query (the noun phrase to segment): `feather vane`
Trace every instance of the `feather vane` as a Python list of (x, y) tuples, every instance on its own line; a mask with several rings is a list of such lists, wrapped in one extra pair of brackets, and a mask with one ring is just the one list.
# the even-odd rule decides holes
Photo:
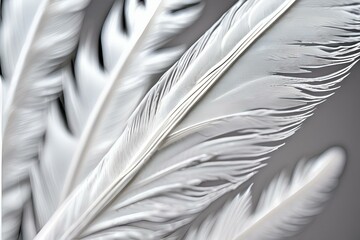
[(48, 105), (57, 95), (61, 90), (62, 73), (57, 71), (59, 67), (73, 50), (77, 43), (78, 33), (82, 23), (83, 11), (89, 1), (85, 0), (77, 1), (36, 0), (26, 1), (6, 1), (3, 8), (4, 14), (1, 31), (1, 49), (6, 89), (6, 98), (4, 102), (3, 121), (3, 139), (5, 139), (3, 147), (3, 196), (4, 196), (2, 205), (4, 222), (3, 229), (3, 239), (16, 239), (19, 228), (22, 208), (27, 200), (30, 192), (28, 179), (31, 166), (37, 163), (37, 151), (46, 127), (46, 117)]
[(210, 217), (204, 221), (199, 228), (192, 228), (185, 239), (222, 239), (235, 240), (246, 239), (252, 240), (259, 239), (283, 239), (291, 236), (297, 232), (300, 228), (310, 221), (312, 217), (319, 213), (322, 208), (324, 202), (328, 200), (331, 192), (336, 186), (345, 164), (345, 155), (343, 149), (337, 147), (333, 147), (320, 155), (320, 156), (307, 162), (300, 161), (293, 173), (291, 181), (284, 171), (278, 177), (273, 179), (267, 189), (263, 191), (255, 211), (251, 213), (251, 193), (250, 188), (242, 194), (235, 197), (231, 202), (226, 205), (215, 215)]

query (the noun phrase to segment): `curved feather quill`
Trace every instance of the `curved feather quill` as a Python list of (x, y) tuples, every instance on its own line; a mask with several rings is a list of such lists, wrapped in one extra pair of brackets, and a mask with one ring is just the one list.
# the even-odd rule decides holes
[(178, 47), (163, 49), (164, 45), (175, 35), (190, 24), (198, 17), (202, 7), (199, 0), (188, 0), (184, 1), (170, 0), (148, 0), (144, 3), (136, 0), (116, 2), (105, 22), (101, 36), (102, 52), (104, 68), (103, 70), (94, 52), (94, 43), (87, 39), (80, 45), (76, 61), (75, 69), (77, 88), (73, 82), (65, 82), (64, 93), (67, 112), (76, 141), (79, 142), (67, 175), (63, 193), (63, 199), (76, 187), (99, 162), (123, 131), (126, 122), (143, 97), (154, 83), (156, 74), (162, 73), (179, 57), (182, 50)]
[[(103, 153), (107, 150), (120, 134), (129, 115), (145, 93), (154, 82), (153, 76), (161, 72), (174, 61), (179, 54), (180, 48), (159, 49), (175, 34), (195, 20), (202, 8), (198, 1), (185, 1), (176, 5), (168, 5), (154, 17), (154, 21), (149, 25), (150, 31), (140, 37), (143, 39), (138, 39), (138, 32), (146, 22), (140, 21), (142, 17), (150, 12), (154, 1), (146, 1), (145, 5), (138, 1), (131, 0), (116, 2), (105, 22), (101, 34), (92, 28), (80, 41), (75, 62), (74, 71), (69, 67), (63, 69), (64, 74), (63, 83), (64, 104), (67, 121), (62, 120), (60, 104), (53, 104), (50, 113), (44, 145), (40, 152), (40, 164), (31, 169), (31, 180), (35, 210), (35, 214), (39, 228), (43, 226), (53, 213), (60, 202), (61, 196), (65, 198), (65, 192), (76, 185), (78, 181), (82, 180), (87, 174), (101, 159)], [(79, 152), (85, 151), (79, 145), (80, 139), (86, 137), (85, 131), (91, 112), (96, 105), (99, 96), (107, 84), (120, 84), (118, 90), (110, 92), (109, 101), (110, 106), (106, 105), (103, 114), (104, 116), (91, 131), (99, 132), (92, 136), (92, 140), (88, 139), (89, 149), (82, 158), (73, 158), (76, 147)], [(116, 79), (116, 83), (109, 81), (110, 75), (119, 70), (115, 68), (116, 62), (120, 61), (134, 41), (141, 41), (146, 43), (135, 49), (127, 58), (131, 58), (124, 77)], [(92, 39), (92, 35), (101, 36), (103, 65), (99, 62), (97, 54), (98, 41)], [(70, 164), (78, 161), (85, 161), (80, 163), (79, 170), (73, 171), (74, 165), (69, 169)], [(64, 190), (65, 179), (67, 183), (68, 190)]]
[(199, 228), (192, 228), (185, 239), (208, 240), (217, 239), (238, 240), (242, 239), (251, 240), (259, 239), (263, 240), (270, 239), (283, 239), (291, 236), (297, 232), (300, 228), (310, 221), (312, 217), (319, 213), (322, 208), (323, 203), (331, 197), (330, 193), (336, 186), (345, 164), (345, 155), (343, 149), (334, 147), (328, 150), (318, 157), (305, 163), (304, 161), (299, 162), (293, 174), (291, 181), (285, 172), (284, 172), (272, 181), (269, 186), (262, 194), (256, 209), (252, 214), (251, 211), (251, 194), (250, 188), (244, 193), (236, 197), (215, 215), (208, 218), (201, 224)]
[(28, 171), (31, 165), (36, 164), (38, 147), (46, 125), (46, 111), (49, 103), (61, 89), (61, 73), (56, 71), (76, 46), (83, 15), (83, 10), (89, 1), (85, 0), (77, 1), (68, 0), (64, 1), (48, 0), (22, 0), (18, 1), (4, 1), (3, 6), (3, 18), (1, 30), (1, 43), (2, 67), (7, 87), (6, 99), (4, 103), (3, 120), (3, 200), (2, 204), (3, 214), (3, 222), (2, 235), (3, 239), (17, 239), (21, 217), (21, 210), (29, 195)]
[[(134, 23), (134, 14), (140, 15), (149, 11), (150, 5), (145, 6), (138, 1), (126, 1), (125, 5), (121, 2), (116, 2), (104, 25), (102, 33), (104, 69), (101, 68), (96, 55), (97, 51), (97, 43), (88, 35), (80, 39), (80, 44), (75, 63), (76, 81), (69, 66), (61, 69), (66, 116), (68, 121), (64, 122), (61, 111), (60, 104), (52, 104), (43, 145), (39, 154), (39, 163), (30, 168), (30, 180), (36, 225), (39, 231), (53, 213), (60, 202), (61, 195), (73, 155), (90, 114), (100, 93), (109, 82), (107, 78), (114, 69), (115, 62), (120, 59), (121, 55), (136, 39), (136, 31), (143, 25)], [(134, 56), (141, 55), (131, 61), (136, 61), (136, 70), (143, 70), (141, 74), (135, 73), (133, 64), (128, 67), (128, 76), (117, 81), (122, 81), (122, 85), (113, 95), (112, 104), (109, 108), (111, 114), (107, 115), (102, 125), (98, 124), (101, 134), (96, 136), (96, 144), (88, 154), (90, 159), (84, 163), (83, 170), (76, 173), (77, 179), (82, 179), (102, 157), (98, 155), (111, 145), (117, 135), (117, 130), (121, 130), (128, 115), (132, 112), (135, 105), (153, 82), (151, 76), (162, 71), (179, 55), (179, 48), (158, 49), (164, 44), (175, 34), (194, 20), (202, 8), (198, 1), (188, 1), (175, 6), (167, 6), (163, 12), (156, 17), (157, 21), (151, 24), (152, 31), (144, 35), (143, 41), (152, 41), (151, 46), (147, 45), (140, 49), (134, 49)], [(131, 15), (123, 19), (121, 15), (123, 11)], [(124, 24), (130, 25), (125, 30), (121, 30)]]
[[(359, 23), (359, 3), (354, 0), (333, 1), (323, 0), (300, 0), (274, 1), (256, 0), (238, 3), (175, 64), (150, 91), (132, 116), (123, 133), (97, 167), (60, 207), (38, 235), (36, 239), (65, 239), (83, 237), (91, 238), (96, 234), (105, 238), (117, 237), (117, 229), (125, 229), (136, 236), (142, 226), (157, 236), (158, 215), (164, 212), (155, 210), (164, 206), (181, 206), (188, 197), (185, 193), (173, 196), (166, 187), (164, 191), (156, 192), (168, 182), (163, 178), (172, 166), (199, 158), (200, 153), (214, 155), (216, 161), (235, 160), (234, 165), (239, 167), (237, 160), (244, 151), (246, 160), (252, 162), (260, 162), (298, 128), (315, 107), (329, 96), (359, 58), (359, 32), (350, 27)], [(137, 196), (138, 201), (145, 190), (149, 195), (154, 194), (165, 202), (149, 213), (144, 208), (139, 210), (132, 208), (137, 203), (129, 197)], [(224, 182), (239, 181), (245, 176), (224, 168), (218, 163), (210, 180), (218, 177), (220, 187)], [(202, 186), (207, 183), (205, 171), (198, 178), (199, 188), (195, 183), (189, 188), (201, 197), (203, 190)], [(110, 221), (119, 211), (129, 211), (127, 222)], [(188, 221), (192, 212), (190, 207), (175, 216), (175, 223), (184, 218)], [(326, 74), (313, 76), (314, 69), (327, 69)], [(178, 226), (174, 223), (163, 236), (173, 233)], [(166, 216), (161, 222), (172, 221), (172, 216)], [(195, 198), (191, 201), (203, 201), (202, 197)], [(225, 148), (216, 149), (222, 142)], [(143, 182), (150, 184), (141, 189)], [(210, 160), (205, 166), (215, 164)]]

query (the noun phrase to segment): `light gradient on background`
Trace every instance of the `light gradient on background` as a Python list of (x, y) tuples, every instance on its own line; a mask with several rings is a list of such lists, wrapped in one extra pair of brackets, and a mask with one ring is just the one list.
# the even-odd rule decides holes
[[(323, 151), (330, 146), (339, 145), (344, 147), (347, 152), (347, 164), (344, 173), (338, 186), (332, 198), (325, 206), (323, 212), (314, 218), (312, 222), (305, 227), (299, 234), (289, 239), (298, 240), (360, 240), (360, 188), (358, 185), (360, 181), (360, 78), (360, 63), (354, 67), (350, 76), (342, 82), (341, 88), (336, 91), (335, 95), (331, 97), (324, 103), (319, 105), (315, 111), (313, 116), (306, 120), (301, 129), (286, 141), (286, 145), (279, 150), (272, 154), (267, 166), (260, 171), (255, 177), (254, 191), (257, 199), (260, 192), (267, 184), (270, 180), (284, 168), (292, 170), (296, 162), (303, 157), (310, 157)], [(210, 22), (214, 22), (219, 15), (220, 12), (224, 12), (232, 3), (237, 2), (228, 0), (224, 1), (208, 0), (206, 8), (197, 26), (206, 28)], [(193, 33), (194, 28), (186, 33), (198, 36), (199, 32)]]
[[(351, 75), (342, 82), (339, 90), (324, 103), (320, 104), (315, 111), (313, 116), (306, 120), (301, 129), (286, 141), (286, 145), (272, 154), (267, 166), (261, 170), (254, 178), (255, 186), (254, 184), (255, 199), (257, 199), (262, 189), (267, 186), (268, 182), (284, 168), (289, 170), (293, 169), (297, 161), (304, 157), (308, 158), (320, 153), (329, 147), (336, 145), (343, 146), (347, 152), (347, 164), (344, 173), (336, 190), (332, 198), (326, 203), (323, 211), (297, 235), (287, 239), (296, 240), (360, 240), (360, 186), (360, 146), (360, 64), (358, 63), (353, 69)], [(180, 42), (184, 40), (193, 41), (199, 37), (213, 23), (236, 1), (232, 0), (207, 0), (203, 14), (199, 21), (184, 33), (185, 34), (176, 40)]]

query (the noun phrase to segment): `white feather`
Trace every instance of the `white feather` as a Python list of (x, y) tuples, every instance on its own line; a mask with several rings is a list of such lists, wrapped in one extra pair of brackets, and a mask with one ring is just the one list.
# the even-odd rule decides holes
[(30, 179), (35, 218), (37, 223), (37, 230), (39, 231), (44, 224), (45, 224), (57, 207), (60, 197), (61, 191), (66, 175), (67, 169), (71, 160), (71, 156), (69, 153), (76, 147), (74, 137), (68, 132), (62, 115), (59, 111), (58, 104), (54, 102), (50, 107), (50, 109), (44, 143), (47, 147), (40, 151), (39, 157), (40, 163), (33, 166), (30, 170)]
[[(77, 80), (73, 78), (70, 67), (59, 70), (62, 78), (66, 110), (71, 132), (67, 128), (62, 116), (61, 116), (59, 104), (52, 104), (44, 142), (40, 149), (39, 163), (29, 168), (33, 204), (38, 230), (44, 225), (58, 206), (74, 151), (78, 145), (79, 138), (89, 115), (101, 91), (107, 83), (107, 78), (111, 72), (113, 66), (120, 57), (123, 51), (134, 42), (136, 36), (133, 32), (141, 26), (128, 27), (127, 32), (121, 31), (120, 15), (123, 7), (119, 4), (115, 4), (105, 24), (102, 36), (104, 51), (105, 71), (101, 69), (95, 54), (97, 50), (89, 36), (85, 36), (80, 42), (75, 69)], [(188, 1), (178, 6), (169, 6), (158, 16), (151, 33), (144, 36), (148, 40), (153, 38), (152, 34), (159, 38), (151, 47), (145, 46), (141, 49), (135, 49), (134, 55), (141, 55), (141, 59), (133, 59), (136, 63), (137, 70), (142, 69), (143, 73), (126, 77), (123, 85), (114, 95), (119, 98), (112, 107), (111, 113), (105, 120), (103, 132), (101, 139), (97, 139), (96, 146), (90, 154), (92, 161), (88, 162), (83, 172), (84, 176), (77, 176), (81, 180), (101, 158), (96, 155), (110, 146), (113, 138), (118, 134), (113, 128), (122, 129), (127, 116), (133, 111), (134, 103), (138, 102), (152, 83), (151, 75), (163, 71), (180, 53), (178, 48), (159, 50), (156, 44), (161, 42), (163, 45), (174, 34), (194, 20), (201, 9), (197, 1)], [(141, 14), (149, 10), (137, 1), (127, 1), (127, 9), (129, 4), (133, 7), (132, 11), (137, 11)], [(189, 8), (172, 13), (169, 11), (186, 6), (193, 3)], [(126, 24), (132, 23), (136, 20), (127, 19)], [(122, 46), (121, 51), (113, 50), (118, 46)], [(137, 62), (143, 62), (142, 66)], [(110, 131), (108, 125), (112, 125)], [(135, 66), (130, 66), (131, 70)], [(119, 37), (123, 38), (120, 42)], [(117, 79), (122, 81), (125, 79)]]
[(319, 213), (323, 206), (323, 203), (329, 199), (330, 193), (336, 186), (345, 164), (345, 155), (343, 149), (334, 147), (328, 150), (318, 157), (307, 162), (301, 161), (294, 171), (291, 181), (285, 172), (271, 182), (269, 186), (262, 194), (256, 209), (252, 214), (250, 187), (245, 193), (236, 197), (215, 215), (207, 218), (198, 228), (194, 226), (189, 232), (185, 239), (194, 239), (199, 240), (203, 239), (212, 240), (222, 239), (231, 240), (251, 240), (282, 239), (289, 237), (298, 232), (300, 228), (310, 221), (312, 217)]
[[(98, 43), (92, 39), (93, 31), (81, 39), (75, 63), (75, 79), (69, 66), (63, 69), (64, 100), (67, 122), (62, 121), (59, 104), (53, 104), (51, 109), (43, 148), (40, 152), (40, 164), (31, 169), (31, 179), (36, 218), (39, 229), (45, 224), (60, 203), (61, 192), (66, 192), (63, 187), (67, 178), (72, 188), (77, 184), (72, 181), (69, 173), (69, 167), (74, 156), (75, 148), (82, 152), (78, 144), (81, 136), (85, 134), (83, 130), (100, 93), (109, 82), (109, 76), (115, 71), (114, 67), (126, 50), (136, 39), (135, 31), (142, 27), (141, 22), (135, 26), (128, 26), (126, 31), (122, 30), (122, 8), (135, 8), (130, 11), (137, 11), (143, 15), (150, 11), (149, 7), (145, 8), (139, 1), (127, 1), (125, 7), (119, 2), (115, 3), (105, 23), (101, 34), (104, 63), (105, 70), (100, 65), (97, 54)], [(92, 146), (86, 156), (84, 166), (77, 171), (73, 177), (77, 177), (77, 181), (82, 180), (93, 167), (101, 160), (103, 152), (107, 150), (116, 138), (123, 127), (128, 116), (133, 110), (134, 106), (153, 83), (153, 75), (160, 72), (173, 62), (179, 53), (179, 48), (159, 49), (172, 36), (192, 22), (199, 14), (201, 7), (196, 0), (179, 4), (178, 8), (186, 6), (192, 2), (194, 6), (173, 13), (167, 8), (157, 16), (151, 32), (144, 35), (142, 41), (152, 39), (152, 35), (157, 34), (161, 35), (150, 47), (144, 46), (140, 49), (135, 49), (131, 57), (136, 57), (128, 67), (129, 76), (116, 80), (123, 82), (118, 90), (112, 93), (111, 106), (106, 106), (107, 110), (103, 113), (106, 117), (97, 126), (101, 133), (97, 134)], [(124, 24), (132, 24), (142, 18), (128, 18)], [(142, 70), (141, 74), (133, 74), (134, 64), (138, 70)], [(95, 33), (97, 40), (100, 33)]]
[[(172, 191), (166, 188), (162, 191), (157, 191), (167, 184), (167, 174), (178, 177), (182, 184), (180, 169), (173, 173), (168, 169), (192, 161), (189, 172), (194, 171), (199, 175), (192, 175), (197, 181), (186, 187), (200, 196), (208, 190), (201, 187), (215, 178), (221, 181), (214, 188), (228, 182), (241, 182), (243, 176), (240, 162), (259, 164), (300, 126), (316, 105), (325, 100), (348, 73), (359, 57), (358, 51), (360, 34), (347, 25), (360, 23), (357, 12), (359, 4), (354, 0), (333, 1), (325, 0), (299, 0), (277, 1), (255, 0), (238, 3), (175, 64), (150, 91), (130, 119), (122, 134), (96, 168), (60, 207), (38, 235), (36, 239), (65, 239), (83, 237), (122, 238), (116, 234), (120, 228), (136, 239), (143, 228), (151, 231), (150, 238), (158, 236), (158, 216), (163, 214), (162, 206), (169, 210), (181, 206), (189, 206), (178, 214), (163, 217), (161, 224), (171, 222), (170, 227), (159, 234), (164, 236), (191, 222), (194, 213), (189, 205), (184, 204), (188, 198), (186, 193), (172, 195)], [(155, 194), (161, 204), (148, 213), (149, 207), (135, 208), (136, 202), (150, 201)], [(325, 68), (328, 74), (314, 77), (310, 72)], [(200, 164), (198, 159), (204, 154), (215, 156)], [(118, 212), (126, 212), (119, 218), (127, 221), (112, 221)], [(191, 199), (194, 204), (203, 201), (201, 197)], [(208, 179), (207, 166), (214, 166)], [(201, 211), (210, 203), (206, 201), (197, 212)], [(327, 66), (336, 66), (330, 72)], [(232, 164), (237, 167), (224, 167)]]
[(48, 0), (26, 0), (14, 1), (10, 0), (3, 3), (3, 18), (1, 30), (1, 62), (7, 87), (6, 98), (3, 111), (3, 137), (4, 141), (3, 148), (3, 201), (2, 207), (3, 211), (3, 239), (17, 239), (21, 217), (21, 210), (29, 195), (29, 189), (28, 174), (30, 166), (37, 163), (37, 153), (46, 125), (46, 111), (50, 101), (55, 98), (57, 93), (61, 91), (61, 73), (56, 71), (76, 46), (79, 31), (83, 15), (82, 11), (90, 0), (73, 1), (69, 0), (64, 1)]
[(124, 129), (126, 122), (143, 97), (154, 83), (156, 74), (162, 73), (179, 57), (182, 50), (178, 47), (164, 49), (164, 44), (168, 42), (171, 38), (193, 22), (199, 15), (202, 8), (199, 0), (176, 1), (172, 0), (148, 0), (144, 4), (136, 0), (116, 1), (104, 24), (101, 36), (104, 70), (100, 65), (97, 57), (96, 42), (89, 40), (88, 36), (81, 42), (75, 65), (76, 87), (72, 81), (65, 82), (64, 93), (66, 110), (70, 120), (69, 124), (76, 140), (77, 148), (70, 165), (63, 192), (63, 199), (76, 187), (99, 162)]

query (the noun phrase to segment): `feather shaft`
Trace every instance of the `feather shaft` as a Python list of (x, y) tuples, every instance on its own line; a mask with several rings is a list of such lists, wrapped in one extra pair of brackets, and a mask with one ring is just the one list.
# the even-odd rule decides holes
[(133, 64), (134, 55), (138, 54), (139, 50), (147, 39), (150, 29), (154, 26), (154, 22), (160, 13), (164, 11), (164, 7), (166, 0), (156, 1), (156, 2), (151, 11), (144, 21), (145, 22), (140, 29), (136, 29), (136, 35), (130, 46), (126, 48), (124, 54), (122, 54), (120, 59), (109, 77), (110, 81), (105, 87), (105, 88), (101, 93), (94, 108), (91, 113), (83, 133), (80, 139), (80, 143), (70, 167), (68, 176), (67, 176), (63, 191), (62, 200), (66, 198), (74, 188), (79, 181), (79, 176), (78, 172), (83, 168), (87, 161), (86, 156), (88, 154), (97, 133), (105, 118), (112, 100), (118, 87), (121, 86), (123, 79), (128, 75), (128, 70)]
[[(7, 10), (3, 20), (2, 35), (2, 44), (8, 49), (2, 49), (2, 56), (10, 61), (6, 64), (5, 79), (8, 85), (3, 116), (3, 139), (5, 139), (3, 149), (3, 193), (4, 199), (2, 203), (4, 224), (2, 239), (13, 239), (17, 237), (22, 208), (28, 199), (30, 191), (29, 176), (29, 170), (33, 164), (37, 164), (38, 148), (46, 127), (46, 121), (47, 109), (51, 101), (56, 98), (61, 89), (61, 73), (58, 69), (76, 46), (79, 28), (80, 28), (83, 14), (83, 10), (86, 6), (89, 0), (84, 0), (73, 3), (66, 1), (61, 2), (48, 0), (41, 1), (33, 0), (29, 1), (8, 1), (3, 5)], [(29, 14), (24, 16), (18, 16), (24, 9), (29, 7)], [(13, 46), (6, 45), (12, 37), (16, 40)], [(13, 26), (21, 28), (14, 31)], [(62, 47), (62, 51), (57, 50)]]

